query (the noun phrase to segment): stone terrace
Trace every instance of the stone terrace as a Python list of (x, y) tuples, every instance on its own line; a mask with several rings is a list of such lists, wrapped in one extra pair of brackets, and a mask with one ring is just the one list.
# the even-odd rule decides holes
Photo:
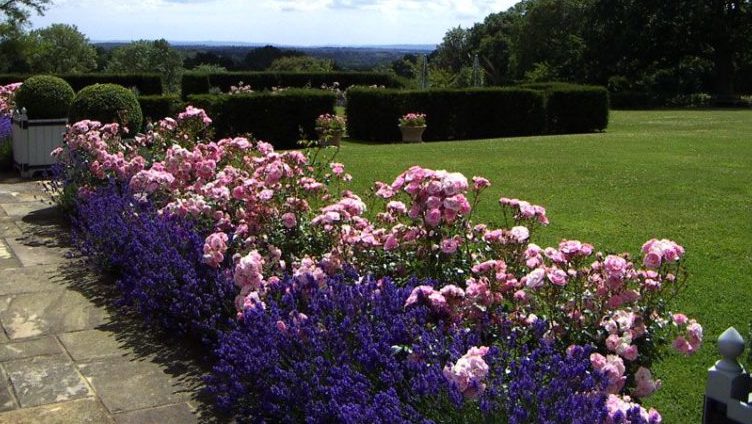
[(194, 398), (200, 375), (197, 363), (183, 347), (170, 346), (169, 338), (161, 337), (134, 320), (110, 309), (113, 297), (107, 290), (113, 285), (95, 276), (78, 260), (69, 258), (69, 232), (58, 211), (51, 205), (39, 183), (19, 180), (7, 175), (0, 175), (0, 345), (0, 423), (190, 423), (199, 421), (198, 403)]

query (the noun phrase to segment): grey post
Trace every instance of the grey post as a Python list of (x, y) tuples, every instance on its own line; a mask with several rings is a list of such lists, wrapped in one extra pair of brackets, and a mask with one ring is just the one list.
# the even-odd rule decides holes
[(718, 343), (718, 349), (723, 359), (717, 361), (715, 365), (708, 370), (708, 377), (705, 394), (704, 416), (703, 420), (704, 424), (715, 423), (727, 423), (752, 424), (752, 409), (748, 403), (752, 381), (749, 375), (739, 363), (738, 359), (744, 351), (745, 345), (744, 339), (735, 328), (731, 327), (719, 336)]

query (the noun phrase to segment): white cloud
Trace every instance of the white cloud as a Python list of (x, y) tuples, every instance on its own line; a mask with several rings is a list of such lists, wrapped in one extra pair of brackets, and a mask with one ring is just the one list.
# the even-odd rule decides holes
[(37, 17), (32, 21), (36, 28), (59, 22), (74, 24), (92, 40), (164, 39), (180, 41), (237, 41), (295, 45), (330, 45), (438, 43), (448, 29), (460, 25), (467, 27), (481, 20), (490, 13), (506, 9), (517, 0), (263, 0), (56, 0), (43, 17)]

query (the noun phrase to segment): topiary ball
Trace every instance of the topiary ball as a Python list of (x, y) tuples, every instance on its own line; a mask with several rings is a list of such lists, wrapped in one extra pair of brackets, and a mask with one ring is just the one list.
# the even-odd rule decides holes
[(86, 119), (99, 121), (105, 124), (115, 122), (128, 128), (131, 134), (140, 131), (143, 119), (142, 112), (137, 97), (131, 90), (116, 84), (94, 84), (81, 89), (75, 97), (70, 107), (69, 120), (72, 123)]
[(17, 109), (26, 108), (28, 119), (48, 119), (65, 118), (68, 116), (69, 108), (75, 96), (75, 92), (69, 83), (58, 77), (47, 75), (37, 75), (26, 79), (17, 91), (15, 95), (15, 101)]

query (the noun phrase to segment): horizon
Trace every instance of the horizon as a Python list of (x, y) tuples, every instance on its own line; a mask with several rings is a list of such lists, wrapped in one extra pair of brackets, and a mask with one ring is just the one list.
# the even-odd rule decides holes
[(173, 43), (215, 43), (223, 45), (251, 44), (298, 47), (372, 47), (402, 45), (439, 45), (446, 31), (457, 26), (470, 27), (490, 14), (506, 10), (518, 1), (511, 0), (314, 0), (303, 2), (296, 0), (262, 0), (251, 2), (240, 0), (148, 0), (127, 3), (115, 0), (55, 0), (42, 16), (33, 16), (30, 21), (33, 29), (45, 27), (55, 23), (73, 24), (94, 43), (127, 42), (142, 39), (166, 39)]

